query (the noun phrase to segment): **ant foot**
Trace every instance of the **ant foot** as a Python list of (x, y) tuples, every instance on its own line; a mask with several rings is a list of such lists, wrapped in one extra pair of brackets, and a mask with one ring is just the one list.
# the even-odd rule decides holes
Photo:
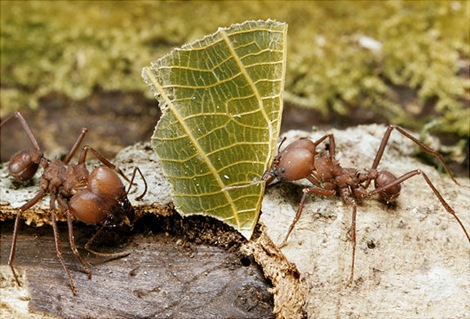
[(280, 249), (284, 248), (287, 244), (287, 240), (286, 239), (279, 245), (278, 246), (279, 250)]

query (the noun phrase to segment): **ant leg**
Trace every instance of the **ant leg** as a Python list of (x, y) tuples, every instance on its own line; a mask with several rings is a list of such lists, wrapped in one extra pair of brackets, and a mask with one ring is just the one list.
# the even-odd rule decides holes
[(368, 198), (369, 197), (379, 193), (387, 189), (402, 183), (404, 181), (416, 175), (421, 175), (425, 180), (436, 196), (439, 200), (441, 204), (446, 210), (450, 214), (455, 218), (461, 227), (470, 243), (470, 237), (465, 227), (455, 212), (452, 208), (444, 199), (440, 193), (425, 173), (418, 169), (419, 170), (414, 170), (407, 173), (387, 184), (374, 190), (367, 193)]
[(106, 224), (106, 222), (104, 222), (98, 230), (87, 242), (84, 247), (86, 250), (94, 254), (99, 255), (101, 254), (95, 251), (88, 247), (95, 241), (95, 240), (102, 231), (104, 228)]
[(71, 148), (66, 157), (64, 161), (63, 160), (64, 164), (68, 164), (75, 154), (88, 131), (87, 128), (82, 128), (82, 132), (81, 133)]
[(12, 239), (12, 242), (8, 263), (13, 274), (16, 282), (19, 286), (21, 286), (13, 264), (15, 255), (17, 239), (19, 224), (20, 217), (22, 213), (36, 204), (42, 198), (44, 194), (44, 190), (41, 189), (36, 195), (35, 197), (28, 201), (28, 202), (18, 209), (17, 215), (15, 221)]
[(9, 265), (12, 272), (15, 280), (18, 286), (21, 286), (20, 282), (16, 273), (14, 267), (13, 263), (15, 255), (17, 238), (18, 232), (19, 222), (21, 214), (21, 210), (20, 209), (17, 213), (16, 219), (15, 221), (13, 233), (12, 242), (8, 264)]
[(138, 171), (144, 183), (144, 190), (142, 194), (136, 198), (137, 201), (141, 200), (145, 195), (147, 191), (148, 187), (147, 188), (147, 183), (142, 172), (141, 172), (140, 168), (136, 166), (133, 171), (127, 192), (127, 194), (129, 194), (131, 187), (134, 185), (133, 182), (135, 178), (136, 172)]
[(406, 131), (402, 128), (398, 126), (393, 125), (389, 125), (383, 137), (382, 141), (378, 150), (372, 166), (372, 170), (377, 168), (382, 157), (390, 136), (393, 130), (395, 129), (404, 136), (409, 139), (421, 148), (425, 152), (436, 157), (452, 180), (458, 185), (460, 185), (454, 177), (451, 172), (449, 168), (446, 164), (442, 156), (438, 152), (438, 151), (429, 147), (421, 142)]
[(35, 137), (26, 121), (20, 112), (15, 112), (0, 123), (0, 128), (6, 123), (12, 119), (12, 118), (16, 117), (21, 124), (23, 128), (28, 136), (31, 142), (36, 150), (41, 151), (41, 149)]
[(316, 146), (317, 146), (327, 138), (329, 139), (329, 142), (328, 151), (330, 155), (330, 159), (333, 160), (335, 159), (335, 139), (333, 134), (328, 134), (326, 135), (325, 135), (316, 141), (314, 143), (316, 148)]
[(123, 173), (121, 169), (112, 163), (104, 157), (101, 153), (87, 145), (85, 146), (84, 146), (79, 156), (78, 164), (83, 164), (86, 160), (87, 155), (88, 151), (91, 151), (94, 156), (103, 164), (109, 168), (115, 171), (120, 175), (128, 182), (130, 182), (129, 178)]
[(90, 245), (95, 241), (98, 236), (102, 231), (106, 225), (105, 221), (98, 230), (88, 241), (85, 245), (84, 248), (91, 253), (92, 253), (98, 256), (111, 257), (111, 259), (116, 259), (125, 257), (131, 254), (129, 253), (131, 252), (115, 253), (104, 253), (98, 252), (90, 248)]
[(92, 273), (81, 256), (76, 246), (74, 238), (73, 227), (71, 216), (70, 212), (67, 205), (63, 199), (59, 196), (58, 199), (59, 205), (64, 212), (65, 210), (67, 217), (67, 221), (69, 237), (69, 243), (72, 251), (75, 256), (80, 262), (83, 268), (89, 279), (91, 279), (92, 275)]
[(77, 291), (71, 274), (65, 263), (65, 261), (62, 255), (62, 251), (60, 241), (59, 233), (57, 225), (56, 217), (55, 213), (56, 211), (55, 202), (56, 198), (55, 194), (51, 194), (50, 203), (51, 214), (54, 237), (56, 249), (57, 256), (59, 259), (68, 277), (70, 286), (73, 294), (77, 296)]
[(352, 200), (348, 202), (353, 206), (351, 229), (352, 250), (352, 254), (351, 269), (350, 277), (348, 281), (346, 286), (350, 286), (352, 284), (354, 276), (355, 257), (356, 253), (356, 221), (357, 209), (357, 205), (355, 200)]
[(308, 195), (313, 194), (325, 196), (335, 196), (336, 192), (333, 190), (328, 190), (317, 187), (310, 187), (304, 189), (302, 198), (296, 213), (296, 215), (294, 219), (289, 228), (285, 238), (281, 244), (280, 243), (279, 248), (283, 247), (285, 246), (289, 236), (300, 217), (302, 213), (305, 202)]

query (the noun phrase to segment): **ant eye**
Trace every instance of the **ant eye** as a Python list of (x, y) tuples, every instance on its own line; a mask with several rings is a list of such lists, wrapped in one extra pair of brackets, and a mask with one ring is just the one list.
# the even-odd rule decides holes
[(362, 173), (364, 172), (357, 171), (356, 174), (356, 179), (362, 181), (367, 178), (367, 174)]

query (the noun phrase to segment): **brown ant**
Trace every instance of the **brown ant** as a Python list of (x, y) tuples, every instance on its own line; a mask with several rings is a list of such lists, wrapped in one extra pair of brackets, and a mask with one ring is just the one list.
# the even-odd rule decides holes
[[(377, 194), (383, 200), (388, 203), (394, 202), (400, 194), (401, 183), (414, 176), (421, 175), (432, 190), (446, 211), (456, 219), (470, 243), (470, 237), (465, 227), (452, 208), (444, 199), (425, 173), (418, 169), (409, 172), (397, 178), (394, 174), (387, 171), (381, 171), (377, 169), (392, 131), (396, 130), (416, 144), (426, 152), (436, 157), (454, 182), (459, 185), (451, 173), (440, 154), (435, 150), (425, 145), (398, 126), (390, 125), (385, 133), (371, 168), (362, 172), (352, 168), (343, 168), (335, 158), (335, 140), (333, 134), (327, 134), (314, 142), (308, 139), (301, 139), (293, 142), (280, 151), (283, 140), (279, 146), (278, 154), (275, 158), (272, 165), (265, 173), (262, 179), (267, 185), (276, 179), (282, 182), (291, 182), (306, 178), (313, 186), (305, 188), (295, 217), (289, 228), (281, 247), (285, 245), (291, 232), (301, 215), (307, 196), (311, 194), (326, 196), (339, 196), (347, 204), (353, 207), (351, 233), (353, 250), (352, 255), (351, 272), (348, 284), (353, 282), (356, 245), (356, 224), (357, 200), (369, 198)], [(329, 142), (326, 154), (318, 154), (317, 149), (318, 145), (327, 139)], [(368, 191), (367, 188), (373, 180), (375, 190)]]
[[(63, 160), (56, 159), (52, 161), (46, 158), (30, 128), (21, 113), (16, 112), (0, 123), (0, 128), (13, 118), (17, 118), (28, 136), (34, 148), (21, 151), (12, 156), (8, 167), (10, 175), (17, 181), (26, 181), (32, 179), (40, 166), (44, 169), (40, 179), (39, 192), (25, 204), (18, 209), (14, 226), (11, 250), (8, 262), (18, 286), (21, 286), (13, 265), (20, 218), (23, 212), (37, 204), (47, 192), (50, 196), (50, 211), (57, 255), (68, 277), (72, 293), (76, 295), (77, 291), (71, 274), (65, 263), (62, 253), (56, 218), (57, 207), (66, 213), (71, 250), (81, 264), (89, 279), (92, 274), (76, 247), (73, 232), (72, 215), (78, 220), (88, 224), (102, 224), (96, 234), (84, 245), (87, 250), (98, 255), (115, 256), (116, 254), (98, 253), (88, 248), (105, 226), (115, 226), (121, 223), (127, 223), (134, 217), (134, 210), (127, 197), (137, 171), (142, 177), (145, 187), (144, 191), (136, 200), (142, 199), (148, 188), (144, 177), (138, 166), (134, 170), (130, 181), (120, 169), (110, 162), (96, 150), (88, 146), (84, 146), (80, 153), (77, 164), (69, 164), (79, 148), (87, 132), (85, 127)], [(85, 165), (86, 157), (89, 150), (104, 166), (95, 167), (90, 174)], [(127, 193), (123, 184), (117, 174), (121, 176), (130, 184)]]

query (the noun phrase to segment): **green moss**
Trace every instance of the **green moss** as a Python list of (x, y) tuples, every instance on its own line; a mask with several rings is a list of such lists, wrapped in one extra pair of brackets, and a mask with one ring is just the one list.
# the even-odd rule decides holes
[[(431, 118), (439, 124), (433, 126), (434, 131), (456, 133), (463, 137), (470, 137), (468, 94), (470, 87), (468, 74), (458, 74), (460, 65), (468, 68), (469, 50), (470, 3), (465, 1), (421, 1), (354, 2), (350, 1), (322, 2), (254, 2), (152, 2), (142, 1), (94, 2), (1, 1), (1, 110), (2, 116), (23, 105), (36, 106), (40, 98), (52, 93), (62, 94), (73, 100), (80, 100), (99, 90), (139, 91), (151, 96), (140, 77), (142, 67), (175, 47), (213, 32), (219, 27), (246, 20), (271, 18), (289, 23), (288, 41), (289, 45), (286, 86), (286, 102), (313, 108), (324, 114), (332, 113), (347, 114), (354, 108), (367, 108), (387, 117), (392, 122), (419, 128)], [(396, 87), (403, 87), (417, 92), (414, 99), (405, 101), (397, 94)], [(372, 50), (361, 41), (373, 38), (382, 48)]]

